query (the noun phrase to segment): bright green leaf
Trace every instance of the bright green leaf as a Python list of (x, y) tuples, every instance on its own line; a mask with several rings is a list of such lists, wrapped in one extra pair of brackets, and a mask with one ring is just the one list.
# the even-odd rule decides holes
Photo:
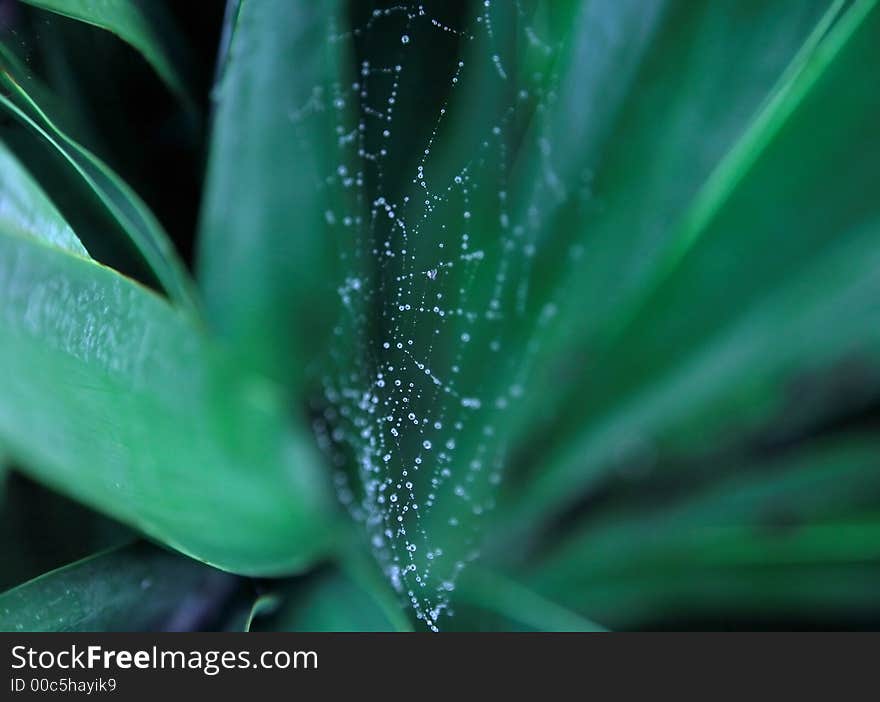
[(243, 573), (278, 574), (303, 568), (327, 547), (330, 507), (310, 440), (290, 428), (286, 408), (274, 385), (244, 374), (195, 330), (188, 318), (145, 289), (106, 268), (18, 236), (0, 232), (0, 361), (6, 378), (0, 401), (0, 440), (28, 474), (196, 558), (225, 569)]
[(42, 239), (79, 256), (89, 257), (87, 252), (73, 231), (51, 202), (46, 194), (4, 144), (0, 141), (0, 229)]

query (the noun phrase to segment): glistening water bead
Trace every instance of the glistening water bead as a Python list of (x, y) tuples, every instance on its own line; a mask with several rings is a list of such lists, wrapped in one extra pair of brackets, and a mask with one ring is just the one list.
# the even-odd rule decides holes
[[(504, 448), (495, 431), (495, 420), (515, 399), (512, 387), (520, 388), (524, 355), (504, 353), (502, 321), (521, 312), (528, 291), (535, 227), (546, 198), (537, 190), (523, 208), (508, 210), (508, 135), (525, 109), (542, 110), (542, 89), (529, 77), (515, 73), (494, 32), (493, 14), (511, 10), (525, 47), (538, 36), (518, 0), (502, 8), (487, 1), (469, 27), (454, 27), (428, 14), (424, 6), (408, 2), (375, 11), (364, 25), (330, 39), (356, 53), (356, 37), (395, 42), (382, 50), (384, 63), (362, 59), (356, 80), (330, 86), (329, 116), (337, 145), (338, 162), (323, 183), (336, 207), (325, 216), (328, 235), (338, 242), (342, 274), (337, 288), (344, 307), (331, 367), (323, 378), (325, 409), (315, 426), (319, 440), (339, 468), (336, 478), (339, 499), (368, 531), (372, 548), (390, 582), (429, 629), (438, 630), (441, 617), (451, 612), (450, 596), (460, 573), (478, 552), (478, 518), (492, 507), (492, 489), (500, 479)], [(525, 80), (496, 114), (476, 115), (487, 120), (477, 146), (446, 170), (436, 166), (438, 140), (454, 109), (468, 110), (457, 97), (467, 77), (495, 81), (499, 94), (508, 94), (507, 80)], [(447, 95), (437, 103), (432, 123), (411, 122), (412, 106), (428, 99), (416, 71), (427, 62), (450, 66)], [(501, 396), (490, 396), (475, 371), (491, 343), (493, 368), (506, 367), (516, 383)], [(402, 160), (413, 164), (407, 188), (391, 187), (400, 174), (391, 170), (391, 155), (405, 143), (415, 150)], [(471, 46), (482, 46), (485, 55), (459, 58)], [(451, 157), (456, 147), (447, 143), (439, 162)], [(354, 460), (354, 476), (345, 468)]]

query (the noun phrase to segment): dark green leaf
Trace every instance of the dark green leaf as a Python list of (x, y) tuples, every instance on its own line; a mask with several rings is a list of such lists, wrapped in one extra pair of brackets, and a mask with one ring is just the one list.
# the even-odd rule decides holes
[(135, 538), (129, 529), (81, 505), (39, 485), (10, 469), (1, 469), (3, 486), (0, 490), (0, 553), (4, 554), (4, 566), (0, 573), (0, 592), (36, 577), (46, 572), (103, 550), (130, 542)]
[(265, 630), (296, 632), (340, 631), (344, 632), (373, 631), (391, 631), (412, 630), (401, 610), (396, 603), (391, 610), (381, 601), (376, 599), (369, 590), (363, 588), (355, 580), (340, 572), (330, 572), (316, 576), (307, 582), (290, 586), (287, 592), (284, 605), (274, 617), (265, 621), (257, 621), (258, 629)]
[(464, 603), (499, 614), (511, 621), (536, 631), (581, 632), (604, 632), (605, 628), (543, 597), (525, 586), (499, 574), (475, 566), (465, 573), (457, 589), (456, 603)]
[(179, 630), (199, 621), (201, 612), (214, 596), (222, 597), (235, 585), (233, 577), (196, 562), (145, 544), (136, 544), (96, 555), (48, 573), (0, 595), (0, 631), (108, 631)]
[[(691, 608), (708, 613), (733, 610), (762, 613), (776, 607), (780, 613), (794, 610), (808, 601), (820, 610), (860, 610), (870, 603), (864, 596), (871, 579), (880, 588), (880, 523), (871, 512), (880, 494), (880, 443), (871, 437), (846, 437), (831, 443), (810, 442), (790, 456), (740, 466), (728, 471), (733, 476), (654, 509), (617, 507), (595, 515), (588, 515), (559, 543), (550, 545), (550, 555), (529, 566), (531, 583), (540, 591), (559, 598), (579, 611), (604, 613), (620, 626), (636, 624), (664, 601), (669, 608)], [(790, 598), (782, 607), (780, 599)]]
[[(118, 36), (139, 51), (173, 92), (183, 98), (189, 98), (186, 89), (163, 43), (163, 35), (159, 34), (151, 21), (150, 12), (146, 12), (142, 4), (133, 0), (24, 0), (28, 4), (105, 29)], [(161, 28), (167, 32), (169, 27), (165, 23)]]
[(12, 100), (0, 94), (0, 105), (35, 133), (52, 150), (61, 156), (64, 162), (87, 186), (139, 252), (170, 296), (176, 301), (194, 312), (197, 307), (189, 275), (164, 230), (145, 204), (123, 181), (95, 156), (61, 131), (12, 75), (5, 71), (0, 71), (0, 82), (11, 91)]

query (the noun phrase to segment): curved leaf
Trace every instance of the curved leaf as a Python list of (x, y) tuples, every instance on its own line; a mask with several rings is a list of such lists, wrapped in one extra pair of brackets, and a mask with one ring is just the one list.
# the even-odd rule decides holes
[[(163, 43), (161, 35), (157, 31), (143, 5), (133, 0), (23, 0), (35, 7), (87, 23), (111, 32), (116, 35), (139, 51), (173, 92), (182, 98), (189, 100), (188, 92)], [(167, 32), (167, 24), (163, 29)]]
[(136, 248), (171, 298), (196, 313), (197, 307), (190, 277), (164, 230), (145, 204), (120, 178), (95, 156), (61, 131), (19, 83), (7, 71), (0, 71), (0, 82), (9, 89), (14, 101), (0, 94), (0, 105), (39, 137), (49, 147), (58, 153), (64, 161), (82, 180)]
[(5, 145), (0, 141), (0, 227), (5, 231), (15, 232), (41, 239), (79, 256), (88, 257), (88, 253), (82, 245), (76, 235), (51, 202), (45, 193)]
[(310, 441), (289, 428), (286, 407), (275, 388), (261, 379), (242, 374), (223, 353), (194, 330), (189, 319), (146, 290), (106, 268), (18, 236), (0, 232), (0, 364), (4, 369), (3, 391), (0, 395), (0, 441), (28, 474), (192, 556), (222, 568), (244, 573), (279, 574), (304, 567), (327, 547), (329, 503)]
[(259, 595), (250, 606), (242, 623), (236, 630), (247, 631), (253, 630), (254, 622), (258, 617), (265, 616), (277, 610), (280, 604), (280, 600), (279, 596), (273, 593)]

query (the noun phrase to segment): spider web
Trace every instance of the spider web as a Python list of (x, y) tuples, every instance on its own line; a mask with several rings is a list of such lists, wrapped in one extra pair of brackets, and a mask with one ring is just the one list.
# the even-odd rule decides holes
[[(535, 3), (483, 1), (472, 17), (455, 16), (445, 2), (430, 10), (427, 4), (405, 3), (368, 10), (365, 17), (342, 18), (327, 39), (333, 49), (350, 56), (357, 69), (351, 80), (316, 89), (312, 102), (291, 112), (295, 122), (308, 110), (324, 115), (334, 130), (336, 168), (322, 183), (337, 206), (325, 212), (327, 233), (338, 245), (341, 275), (337, 288), (344, 312), (334, 331), (337, 342), (322, 378), (323, 397), (314, 428), (321, 445), (337, 466), (335, 480), (339, 499), (368, 532), (374, 554), (392, 585), (430, 630), (438, 630), (440, 617), (452, 614), (450, 598), (460, 573), (479, 553), (480, 519), (493, 507), (496, 488), (502, 479), (507, 443), (496, 424), (523, 394), (535, 341), (514, 340), (517, 319), (527, 315), (534, 255), (544, 211), (564, 197), (550, 164), (551, 147), (541, 130), (542, 116), (553, 102), (553, 75), (546, 72), (559, 49), (541, 33)], [(522, 173), (541, 172), (525, 198), (510, 195)], [(553, 315), (553, 305), (541, 306), (537, 321)], [(533, 161), (519, 157), (533, 151)]]

